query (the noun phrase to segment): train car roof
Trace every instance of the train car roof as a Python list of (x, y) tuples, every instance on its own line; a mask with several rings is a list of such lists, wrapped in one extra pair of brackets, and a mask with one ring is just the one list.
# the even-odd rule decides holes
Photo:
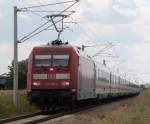
[(50, 49), (53, 50), (64, 49), (64, 51), (67, 50), (71, 50), (77, 53), (77, 52), (74, 47), (75, 46), (73, 46), (69, 44), (65, 44), (57, 45), (48, 44), (46, 45), (35, 46), (32, 51), (33, 52), (46, 50)]
[(33, 48), (33, 51), (39, 49), (52, 48), (53, 49), (58, 48), (71, 49), (75, 51), (78, 55), (79, 56), (86, 57), (84, 58), (91, 59), (92, 60), (90, 56), (85, 52), (80, 49), (78, 49), (80, 48), (70, 44), (64, 44), (58, 45), (46, 44), (48, 45), (43, 45), (37, 46)]

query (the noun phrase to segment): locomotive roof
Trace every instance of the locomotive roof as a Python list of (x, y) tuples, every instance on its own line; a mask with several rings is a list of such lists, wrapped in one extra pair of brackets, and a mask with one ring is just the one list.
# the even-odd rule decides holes
[(52, 48), (56, 49), (54, 48), (60, 48), (71, 49), (75, 50), (78, 55), (78, 56), (82, 56), (86, 58), (91, 59), (90, 56), (83, 51), (79, 49), (77, 48), (79, 47), (75, 47), (75, 46), (70, 44), (66, 44), (56, 45), (49, 44), (47, 45), (42, 45), (34, 47), (33, 50), (38, 49)]
[(48, 45), (42, 45), (34, 47), (35, 48), (73, 48), (73, 46), (69, 44), (56, 45), (52, 45), (50, 44)]

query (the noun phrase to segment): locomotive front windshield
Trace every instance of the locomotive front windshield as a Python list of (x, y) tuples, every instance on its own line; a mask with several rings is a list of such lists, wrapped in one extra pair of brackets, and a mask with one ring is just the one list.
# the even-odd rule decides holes
[(46, 67), (51, 66), (51, 59), (52, 59), (51, 55), (35, 55), (35, 66), (38, 67)]
[(59, 67), (63, 66), (64, 67), (68, 66), (69, 59), (69, 55), (53, 55), (53, 63), (52, 63), (54, 67)]
[(35, 55), (35, 66), (38, 67), (50, 67), (48, 66), (57, 67), (67, 67), (69, 64), (69, 55), (65, 54), (67, 55)]

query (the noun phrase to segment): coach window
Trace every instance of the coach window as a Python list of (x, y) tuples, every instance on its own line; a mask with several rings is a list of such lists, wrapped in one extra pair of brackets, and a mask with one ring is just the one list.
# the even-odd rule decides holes
[(51, 55), (35, 55), (35, 66), (38, 67), (46, 67), (51, 66)]
[(54, 66), (58, 67), (56, 66), (60, 67), (58, 66), (63, 67), (67, 67), (69, 63), (69, 55), (53, 55), (53, 66)]
[(115, 85), (115, 75), (113, 75), (113, 82)]
[(98, 68), (96, 72), (97, 72), (96, 78), (97, 76), (97, 80), (99, 80), (99, 69)]
[(117, 76), (115, 76), (115, 84), (117, 84)]
[(109, 74), (110, 73), (106, 72), (106, 78), (107, 84), (109, 81)]
[(113, 82), (115, 85), (115, 75), (113, 75)]
[(102, 81), (103, 81), (103, 71), (101, 70), (99, 70), (99, 80)]
[(101, 69), (100, 80), (105, 82), (105, 72), (102, 70)]

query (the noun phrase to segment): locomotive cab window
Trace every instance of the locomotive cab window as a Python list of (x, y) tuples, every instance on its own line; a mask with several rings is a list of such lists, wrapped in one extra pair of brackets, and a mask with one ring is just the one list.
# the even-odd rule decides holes
[(69, 63), (69, 55), (53, 55), (53, 66), (56, 67), (67, 67)]
[(46, 67), (51, 66), (51, 57), (52, 59), (51, 55), (35, 55), (35, 66), (38, 67)]

